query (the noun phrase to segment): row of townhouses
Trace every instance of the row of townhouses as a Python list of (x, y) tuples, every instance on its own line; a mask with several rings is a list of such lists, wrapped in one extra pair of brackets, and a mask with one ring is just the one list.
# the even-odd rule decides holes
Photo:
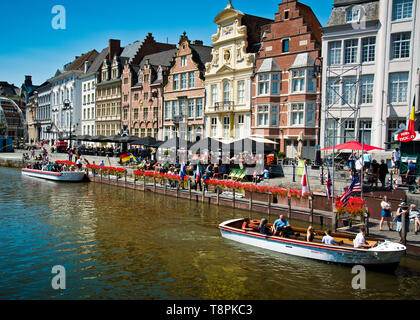
[(278, 151), (286, 152), (287, 157), (296, 157), (299, 139), (303, 141), (303, 158), (314, 158), (316, 149), (345, 141), (363, 139), (366, 143), (385, 148), (391, 148), (396, 132), (404, 127), (415, 95), (419, 96), (420, 38), (420, 23), (416, 16), (420, 5), (418, 0), (335, 0), (331, 15), (326, 26), (322, 27), (311, 8), (297, 1), (284, 0), (279, 5), (273, 20), (242, 13), (230, 4), (215, 17), (217, 31), (211, 38), (211, 47), (198, 40), (191, 41), (185, 32), (180, 36), (178, 44), (158, 43), (150, 33), (142, 42), (137, 41), (122, 48), (119, 40), (109, 40), (108, 46), (100, 52), (93, 50), (78, 57), (39, 87), (27, 100), (27, 119), (29, 140), (49, 140), (52, 144), (70, 132), (75, 135), (115, 135), (125, 131), (140, 137), (151, 136), (163, 141), (178, 136), (193, 142), (204, 136), (228, 142), (249, 136), (262, 137), (276, 142)]

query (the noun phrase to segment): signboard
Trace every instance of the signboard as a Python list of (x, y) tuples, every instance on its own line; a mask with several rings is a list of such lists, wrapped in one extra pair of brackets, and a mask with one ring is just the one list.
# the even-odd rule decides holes
[(397, 137), (397, 139), (401, 142), (409, 142), (415, 139), (416, 138), (416, 134), (414, 132), (414, 134), (408, 131), (402, 131)]

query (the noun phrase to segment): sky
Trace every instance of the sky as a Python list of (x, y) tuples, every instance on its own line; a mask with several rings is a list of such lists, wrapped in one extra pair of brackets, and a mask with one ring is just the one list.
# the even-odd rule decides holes
[[(20, 87), (24, 80), (25, 75), (32, 75), (33, 83), (39, 85), (54, 75), (57, 69), (62, 69), (65, 64), (73, 61), (75, 57), (94, 49), (99, 52), (108, 45), (108, 39), (120, 39), (123, 46), (136, 41), (142, 41), (150, 31), (158, 42), (178, 43), (180, 35), (185, 31), (190, 40), (202, 40), (205, 45), (211, 45), (211, 35), (216, 33), (217, 27), (213, 21), (217, 14), (224, 9), (229, 2), (228, 0), (187, 0), (177, 1), (163, 0), (159, 1), (133, 0), (124, 1), (106, 0), (20, 0), (21, 1), (0, 1), (0, 12), (2, 13), (0, 21), (1, 38), (0, 45), (0, 81), (7, 81)], [(281, 0), (232, 0), (234, 8), (248, 14), (273, 19)], [(301, 0), (301, 2), (311, 7), (323, 27), (327, 23), (333, 4), (333, 0)], [(65, 29), (54, 29), (52, 23), (57, 14), (51, 11), (57, 4), (65, 8)]]

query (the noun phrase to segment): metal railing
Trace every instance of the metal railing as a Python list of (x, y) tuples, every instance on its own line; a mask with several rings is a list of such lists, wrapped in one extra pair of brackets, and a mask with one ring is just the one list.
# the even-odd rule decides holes
[(232, 111), (234, 107), (234, 105), (233, 101), (224, 101), (222, 102), (216, 102), (214, 106), (216, 112), (217, 111)]

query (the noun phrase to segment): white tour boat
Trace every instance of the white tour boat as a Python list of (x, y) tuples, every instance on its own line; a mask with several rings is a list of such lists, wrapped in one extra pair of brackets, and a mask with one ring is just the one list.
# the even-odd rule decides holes
[[(235, 219), (220, 223), (219, 228), (223, 237), (232, 240), (246, 244), (286, 254), (328, 262), (341, 264), (356, 265), (395, 269), (404, 255), (406, 250), (405, 246), (399, 243), (391, 242), (369, 237), (365, 237), (367, 243), (375, 245), (372, 248), (364, 249), (353, 247), (353, 243), (354, 235), (339, 233), (332, 233), (331, 235), (337, 244), (333, 245), (329, 245), (321, 243), (323, 231), (315, 231), (317, 234), (312, 242), (306, 241), (306, 229), (292, 227), (292, 235), (285, 237), (267, 235), (254, 231), (241, 230), (244, 219)], [(255, 225), (260, 222), (257, 220), (250, 221)]]
[(44, 171), (40, 170), (30, 169), (22, 169), (22, 175), (50, 180), (56, 181), (69, 182), (80, 182), (84, 180), (85, 178), (85, 172), (81, 171), (76, 171), (56, 172)]

